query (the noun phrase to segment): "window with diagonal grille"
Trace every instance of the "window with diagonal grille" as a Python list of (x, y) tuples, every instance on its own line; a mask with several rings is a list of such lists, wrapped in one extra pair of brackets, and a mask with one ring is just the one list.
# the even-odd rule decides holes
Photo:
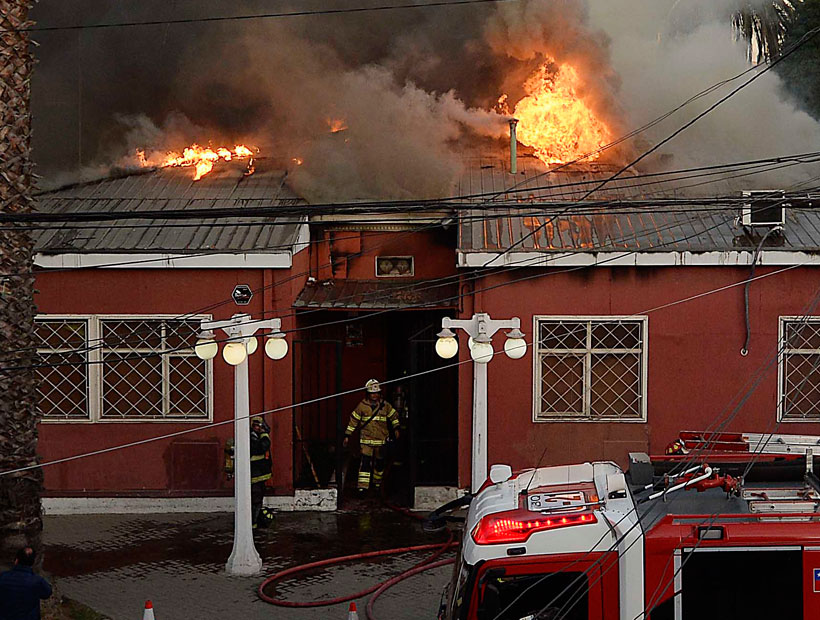
[(101, 318), (100, 325), (102, 348), (102, 396), (101, 419), (208, 419), (207, 362), (197, 358), (193, 350), (199, 328), (199, 321), (145, 318)]
[(786, 421), (820, 421), (820, 318), (781, 317), (780, 324), (779, 405), (779, 419)]
[(644, 421), (646, 416), (646, 397), (645, 372), (647, 351), (645, 346), (646, 318), (621, 319), (612, 317), (535, 317), (535, 394), (534, 421), (545, 421), (557, 419), (634, 421)]
[(89, 402), (88, 333), (88, 318), (54, 319), (36, 319), (35, 324), (35, 336), (37, 340), (39, 392), (38, 406), (40, 414), (46, 419), (61, 420), (86, 420), (90, 418)]
[(210, 378), (211, 362), (200, 360), (193, 351), (202, 316), (182, 319), (160, 317), (102, 316), (63, 317), (44, 315), (36, 317), (35, 330), (38, 344), (39, 408), (44, 419), (50, 421), (107, 421), (196, 420), (211, 419)]

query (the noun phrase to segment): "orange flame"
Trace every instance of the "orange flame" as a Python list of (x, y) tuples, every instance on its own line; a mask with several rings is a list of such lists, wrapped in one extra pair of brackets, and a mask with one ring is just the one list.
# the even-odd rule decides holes
[[(533, 148), (537, 157), (547, 164), (557, 164), (569, 162), (599, 149), (611, 141), (611, 134), (607, 127), (589, 108), (579, 96), (581, 81), (574, 67), (565, 64), (556, 69), (553, 61), (548, 61), (526, 80), (524, 87), (527, 95), (516, 104), (513, 115), (518, 120), (517, 137), (520, 142)], [(498, 108), (509, 114), (505, 94), (498, 100)], [(586, 158), (590, 160), (599, 159), (600, 153), (596, 153)]]
[(252, 157), (253, 151), (245, 145), (236, 145), (233, 150), (226, 147), (209, 148), (194, 144), (180, 152), (167, 152), (164, 156), (154, 157), (147, 157), (144, 150), (138, 149), (136, 155), (138, 164), (142, 167), (194, 167), (195, 173), (192, 180), (197, 181), (210, 172), (218, 160), (230, 161), (235, 158), (239, 159)]
[(348, 129), (346, 122), (342, 119), (332, 119), (328, 118), (326, 121), (330, 129), (331, 133), (337, 133)]

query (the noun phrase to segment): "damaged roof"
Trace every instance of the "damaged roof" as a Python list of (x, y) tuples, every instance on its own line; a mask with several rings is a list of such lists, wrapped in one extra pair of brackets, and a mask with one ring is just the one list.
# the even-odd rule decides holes
[[(305, 203), (286, 184), (287, 173), (265, 158), (254, 160), (254, 173), (247, 174), (247, 161), (220, 162), (199, 181), (192, 181), (194, 169), (172, 167), (139, 171), (118, 177), (77, 184), (36, 195), (36, 209), (41, 212), (64, 213), (97, 211), (126, 212), (198, 209), (216, 209), (259, 206), (291, 206)], [(112, 223), (70, 223), (50, 225), (46, 230), (34, 231), (35, 251), (40, 254), (87, 253), (279, 253), (289, 253), (299, 237), (303, 224), (290, 217), (281, 218), (261, 217), (257, 218), (222, 218), (175, 221), (160, 219), (138, 219)]]
[(297, 308), (358, 309), (429, 308), (447, 308), (456, 306), (458, 298), (457, 282), (444, 284), (439, 281), (411, 280), (340, 280), (309, 281), (292, 305)]
[[(511, 248), (516, 252), (696, 252), (754, 251), (766, 230), (748, 230), (739, 223), (739, 207), (712, 205), (706, 198), (722, 196), (741, 196), (740, 192), (750, 188), (751, 181), (741, 175), (731, 178), (724, 175), (704, 179), (702, 174), (692, 174), (689, 180), (667, 176), (639, 176), (627, 173), (594, 193), (594, 200), (659, 201), (657, 206), (614, 208), (608, 214), (605, 207), (561, 206), (527, 206), (528, 202), (571, 202), (581, 200), (584, 195), (617, 171), (618, 167), (590, 164), (574, 166), (548, 173), (541, 162), (531, 157), (519, 157), (519, 174), (510, 175), (508, 162), (497, 158), (473, 161), (466, 168), (458, 187), (459, 195), (478, 195), (473, 200), (482, 202), (482, 208), (466, 211), (459, 219), (458, 249), (460, 253), (499, 253)], [(766, 239), (763, 248), (789, 252), (820, 252), (820, 214), (809, 208), (787, 208), (784, 230)], [(521, 207), (492, 209), (492, 200), (521, 203)], [(663, 205), (663, 199), (686, 199), (686, 204)]]

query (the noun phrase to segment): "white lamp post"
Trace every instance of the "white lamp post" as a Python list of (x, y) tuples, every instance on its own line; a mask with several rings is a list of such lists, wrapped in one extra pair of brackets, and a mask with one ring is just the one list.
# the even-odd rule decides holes
[[(258, 345), (255, 335), (260, 328), (270, 330), (265, 347), (266, 354), (273, 359), (282, 359), (287, 353), (287, 343), (281, 330), (281, 319), (255, 320), (248, 314), (236, 314), (231, 319), (219, 321), (202, 320), (201, 332), (195, 347), (196, 355), (201, 359), (210, 360), (216, 357), (219, 347), (214, 338), (214, 330), (222, 330), (229, 338), (223, 349), (223, 359), (235, 368), (234, 444), (235, 448), (235, 520), (233, 548), (225, 569), (230, 573), (238, 575), (255, 575), (261, 571), (262, 561), (255, 547), (252, 534), (250, 456), (249, 393), (248, 368), (247, 358), (256, 351)], [(275, 340), (278, 344), (269, 346)]]
[(520, 320), (517, 316), (507, 320), (493, 320), (487, 313), (479, 313), (467, 320), (459, 320), (446, 317), (442, 318), (442, 330), (438, 335), (436, 351), (442, 358), (449, 359), (457, 355), (458, 345), (451, 328), (463, 329), (469, 336), (470, 355), (474, 362), (473, 418), (472, 425), (472, 463), (471, 492), (476, 492), (486, 480), (488, 467), (487, 450), (487, 365), (493, 358), (492, 336), (500, 329), (509, 329), (504, 346), (505, 353), (512, 359), (520, 359), (526, 353), (527, 347), (523, 334), (520, 330)]

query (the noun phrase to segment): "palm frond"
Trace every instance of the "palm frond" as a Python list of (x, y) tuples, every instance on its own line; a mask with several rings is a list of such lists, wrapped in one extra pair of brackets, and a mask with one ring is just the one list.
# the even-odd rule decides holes
[(750, 61), (756, 63), (763, 62), (777, 55), (781, 50), (789, 27), (794, 19), (799, 6), (804, 0), (772, 0), (762, 3), (758, 1), (744, 0), (741, 7), (735, 11), (732, 18), (733, 26), (736, 34), (747, 41), (747, 55)]

